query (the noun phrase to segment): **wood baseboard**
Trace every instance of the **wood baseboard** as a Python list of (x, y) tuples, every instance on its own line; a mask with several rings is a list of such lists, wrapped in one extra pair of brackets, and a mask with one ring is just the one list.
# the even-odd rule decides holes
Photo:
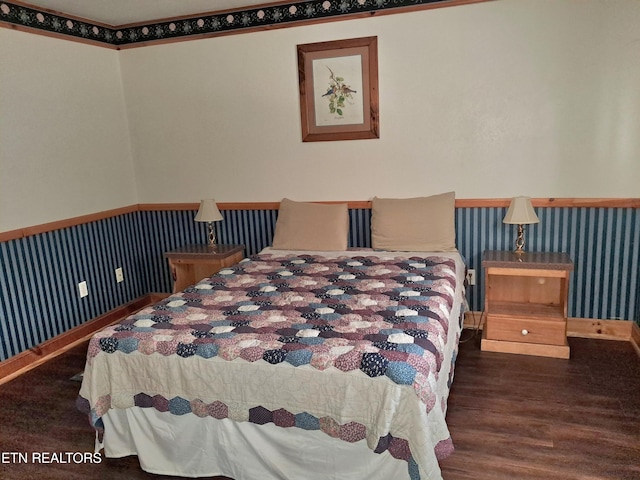
[(632, 326), (636, 324), (632, 321), (620, 320), (605, 320), (582, 318), (569, 318), (567, 328), (567, 337), (594, 338), (627, 341), (631, 341), (631, 332)]
[(632, 345), (636, 351), (639, 357), (640, 355), (640, 327), (637, 323), (633, 322), (632, 321), (633, 324), (631, 330), (631, 338), (630, 340)]
[(84, 323), (74, 328), (0, 363), (0, 385), (5, 383), (20, 375), (57, 356), (85, 340), (99, 330), (120, 320), (150, 304), (155, 303), (169, 294), (150, 293), (132, 301)]
[[(620, 320), (608, 320), (581, 318), (573, 318), (568, 318), (567, 327), (567, 337), (573, 337), (614, 340), (623, 341), (630, 341), (636, 344), (636, 348), (640, 349), (640, 328), (634, 321)], [(483, 312), (468, 312), (465, 314), (464, 327), (482, 330), (484, 322)]]

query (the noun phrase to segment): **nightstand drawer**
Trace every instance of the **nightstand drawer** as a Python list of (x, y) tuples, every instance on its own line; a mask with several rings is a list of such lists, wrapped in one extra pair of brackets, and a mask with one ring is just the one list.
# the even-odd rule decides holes
[(546, 320), (514, 318), (499, 316), (488, 315), (485, 328), (487, 329), (486, 338), (492, 340), (546, 344), (553, 345), (564, 345), (566, 342), (566, 322), (561, 320)]

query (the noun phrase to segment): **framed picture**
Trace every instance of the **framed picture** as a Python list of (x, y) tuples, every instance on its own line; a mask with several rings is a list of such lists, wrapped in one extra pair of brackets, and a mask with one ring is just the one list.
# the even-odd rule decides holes
[(377, 36), (345, 40), (297, 45), (301, 115), (302, 137), (303, 142), (346, 140), (379, 138)]

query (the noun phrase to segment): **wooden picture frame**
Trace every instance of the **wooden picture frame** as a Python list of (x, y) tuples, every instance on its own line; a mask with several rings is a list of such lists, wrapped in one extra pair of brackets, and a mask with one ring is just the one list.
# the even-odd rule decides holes
[(302, 142), (365, 139), (379, 138), (377, 37), (365, 37), (353, 39), (297, 45), (302, 137)]

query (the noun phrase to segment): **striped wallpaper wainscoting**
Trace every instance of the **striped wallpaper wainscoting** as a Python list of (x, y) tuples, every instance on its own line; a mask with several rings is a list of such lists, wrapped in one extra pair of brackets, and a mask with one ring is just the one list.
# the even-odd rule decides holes
[[(139, 272), (141, 265), (139, 260), (142, 244), (140, 239), (138, 219), (139, 211), (102, 220), (0, 243), (0, 361), (8, 358), (147, 293), (150, 288), (149, 284)], [(83, 299), (78, 296), (78, 283), (82, 281), (87, 281), (89, 295)], [(115, 270), (118, 266), (123, 268), (125, 283), (115, 282)]]
[[(569, 317), (584, 318), (635, 320), (640, 321), (640, 208), (558, 208), (550, 207), (536, 209), (541, 223), (525, 226), (525, 250), (567, 252), (573, 261), (574, 269), (570, 282)], [(467, 260), (467, 264), (478, 272), (478, 285), (470, 288), (469, 302), (473, 310), (482, 310), (484, 294), (484, 278), (480, 275), (482, 252), (486, 250), (510, 250), (514, 248), (517, 226), (502, 224), (507, 208), (463, 208), (456, 211), (457, 246)]]
[[(188, 243), (204, 243), (206, 239), (206, 224), (192, 221), (197, 210), (139, 210), (113, 217), (0, 243), (0, 360), (6, 359), (149, 292), (171, 292), (172, 280), (164, 252)], [(525, 228), (526, 249), (532, 251), (567, 251), (574, 262), (575, 268), (571, 280), (569, 317), (635, 320), (640, 324), (640, 208), (537, 207), (540, 223)], [(513, 248), (515, 226), (502, 224), (506, 207), (458, 207), (456, 211), (457, 244), (469, 267), (477, 271), (477, 285), (469, 288), (468, 297), (471, 310), (482, 311), (484, 288), (481, 266), (482, 252), (489, 249), (506, 250)], [(218, 242), (244, 244), (248, 256), (271, 244), (277, 213), (277, 209), (222, 210), (224, 220), (215, 224)], [(366, 208), (351, 208), (349, 246), (370, 247), (370, 210)], [(86, 280), (90, 296), (79, 299), (77, 283)], [(116, 284), (114, 270), (123, 267), (125, 283)]]

